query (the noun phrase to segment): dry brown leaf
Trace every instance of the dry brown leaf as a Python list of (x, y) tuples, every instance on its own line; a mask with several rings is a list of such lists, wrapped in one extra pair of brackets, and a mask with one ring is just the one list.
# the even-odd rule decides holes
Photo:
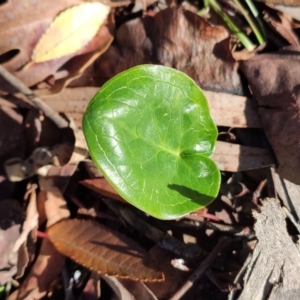
[(101, 294), (100, 279), (100, 275), (94, 272), (92, 272), (79, 298), (79, 300), (97, 300), (100, 298)]
[(126, 202), (116, 191), (105, 178), (94, 178), (92, 179), (87, 179), (80, 181), (81, 184), (90, 189), (104, 196), (109, 197), (113, 199), (118, 200), (124, 202)]
[(95, 222), (75, 219), (59, 222), (48, 229), (49, 238), (60, 252), (71, 258), (82, 265), (92, 270), (102, 274), (113, 275), (128, 278), (135, 280), (150, 281), (160, 281), (164, 279), (163, 275), (151, 261), (144, 250), (134, 242), (124, 236), (105, 227)]
[(0, 203), (0, 242), (0, 285), (4, 285), (16, 274), (17, 270), (16, 266), (18, 257), (18, 253), (13, 251), (14, 245), (20, 234), (21, 225), (23, 221), (23, 212), (21, 207), (18, 201), (14, 200), (2, 200)]
[(270, 12), (265, 12), (264, 16), (264, 20), (286, 40), (287, 40), (291, 45), (296, 46), (300, 44), (299, 39), (297, 35), (294, 30), (292, 22), (286, 18), (285, 18), (284, 14), (283, 14), (279, 12), (277, 14)]
[(103, 280), (107, 281), (106, 282), (112, 289), (116, 295), (118, 300), (136, 300), (134, 297), (123, 285), (115, 276), (109, 276), (105, 275), (107, 276), (102, 276)]
[(13, 250), (14, 252), (18, 251), (22, 244), (26, 243), (28, 235), (29, 235), (32, 230), (37, 229), (38, 225), (38, 217), (39, 219), (37, 208), (36, 190), (37, 186), (35, 185), (31, 187), (29, 201), (26, 212), (26, 218), (23, 224), (22, 228), (22, 232), (21, 234), (15, 243)]
[(37, 300), (43, 298), (46, 294), (48, 290), (50, 285), (57, 277), (61, 271), (65, 261), (65, 257), (58, 252), (49, 240), (45, 239), (42, 242), (41, 248), (38, 256), (35, 262), (30, 271), (27, 275), (25, 279), (20, 286), (18, 290), (18, 300), (24, 299), (29, 300)]
[[(286, 5), (278, 4), (271, 4), (273, 5), (267, 4), (272, 8), (274, 8), (287, 15), (292, 17), (293, 18), (298, 21), (300, 21), (300, 11), (299, 2), (298, 0), (288, 0), (288, 2)], [(292, 3), (293, 1), (298, 3), (297, 5), (295, 2), (295, 7)], [(290, 1), (290, 4), (289, 2)]]
[(155, 24), (156, 30), (154, 45), (157, 50), (157, 59), (163, 65), (172, 67), (184, 72), (195, 80), (198, 85), (204, 88), (222, 91), (229, 91), (237, 93), (241, 92), (241, 85), (240, 78), (237, 72), (238, 65), (232, 57), (229, 45), (229, 31), (224, 27), (216, 27), (212, 26), (196, 14), (180, 9), (168, 8), (158, 13), (155, 17)]
[[(13, 72), (21, 67), (30, 60), (30, 57), (34, 46), (42, 34), (51, 23), (54, 17), (61, 11), (72, 5), (82, 3), (82, 0), (70, 0), (54, 2), (50, 0), (43, 1), (42, 5), (36, 5), (36, 3), (28, 0), (21, 1), (15, 0), (11, 0), (0, 7), (1, 28), (0, 35), (1, 39), (0, 54), (4, 54), (8, 52), (16, 49), (20, 51), (15, 57), (3, 64), (8, 70)], [(47, 66), (48, 71), (43, 74), (33, 74), (31, 71), (24, 73), (24, 82), (38, 82), (55, 72), (50, 71), (52, 66)], [(10, 88), (6, 85), (6, 87), (1, 80), (1, 89), (5, 90)], [(14, 43), (11, 42), (11, 37), (14, 37)], [(53, 68), (58, 68), (59, 64)], [(27, 73), (28, 78), (25, 77)], [(42, 75), (43, 78), (39, 78)]]
[(79, 50), (92, 40), (92, 39), (96, 34), (98, 32), (99, 28), (107, 17), (110, 10), (109, 6), (103, 4), (99, 2), (91, 3), (87, 2), (80, 5), (72, 7), (62, 12), (55, 18), (50, 26), (40, 39), (37, 44), (32, 54), (31, 61), (35, 63), (43, 62), (71, 54)]
[[(23, 299), (27, 296), (26, 300), (35, 300), (40, 299), (45, 296), (51, 284), (58, 276), (64, 264), (65, 259), (63, 255), (58, 252), (49, 240), (43, 239), (41, 249), (37, 258), (18, 291), (18, 295), (17, 299)], [(61, 191), (54, 185), (51, 177), (48, 178), (48, 184), (44, 183), (44, 188), (47, 188), (45, 199), (43, 198), (45, 214), (47, 218), (47, 222), (46, 226), (48, 227), (57, 222), (65, 218), (69, 218), (70, 214), (66, 202), (62, 195)]]
[[(0, 7), (0, 14), (1, 26), (0, 35), (1, 41), (0, 50), (0, 54), (5, 55), (11, 51), (20, 50), (20, 52), (11, 59), (4, 62), (3, 66), (9, 70), (28, 86), (32, 86), (52, 75), (56, 78), (56, 72), (59, 68), (67, 74), (65, 78), (62, 78), (55, 83), (53, 89), (57, 92), (72, 78), (80, 75), (86, 67), (96, 59), (106, 49), (113, 39), (113, 24), (102, 26), (89, 44), (85, 47), (72, 55), (67, 56), (44, 63), (36, 64), (27, 70), (17, 71), (29, 61), (34, 47), (41, 36), (50, 25), (57, 14), (69, 7), (83, 3), (83, 0), (70, 0), (54, 2), (50, 0), (44, 0), (42, 4), (38, 5), (33, 1), (27, 0), (18, 1), (16, 0), (11, 0)], [(10, 86), (2, 77), (0, 79), (1, 90), (14, 93), (15, 89)], [(80, 55), (70, 65), (65, 63), (76, 55)], [(11, 40), (12, 35), (14, 39), (12, 44)]]
[(296, 6), (300, 5), (300, 1), (298, 0), (259, 0), (261, 1), (268, 4), (279, 4), (287, 6)]
[(7, 179), (7, 174), (3, 165), (3, 162), (7, 159), (17, 156), (23, 157), (26, 149), (24, 139), (23, 128), (22, 124), (23, 118), (19, 111), (8, 107), (0, 107), (0, 128), (3, 128), (5, 130), (1, 130), (0, 137), (0, 161), (2, 162), (0, 165), (0, 187), (1, 191), (0, 196), (0, 200), (4, 200), (13, 196), (13, 191), (15, 184), (11, 182)]
[[(139, 299), (148, 300), (158, 300), (158, 299), (147, 286), (146, 283), (139, 281), (134, 281), (126, 279), (121, 278), (117, 278), (118, 280), (123, 286), (128, 291), (133, 295), (135, 300)], [(157, 283), (157, 285), (161, 285), (163, 283), (159, 282), (161, 283)]]
[(82, 76), (87, 80), (79, 82), (73, 81), (72, 87), (87, 85), (100, 86), (106, 81), (121, 71), (140, 64), (147, 63), (157, 63), (175, 68), (186, 73), (194, 79), (202, 88), (223, 91), (229, 91), (237, 94), (242, 92), (241, 82), (237, 69), (238, 65), (232, 57), (229, 45), (229, 34), (225, 27), (215, 27), (210, 25), (203, 19), (194, 13), (175, 8), (169, 8), (159, 12), (153, 17), (147, 17), (143, 19), (136, 19), (125, 23), (117, 30), (116, 35), (117, 44), (113, 45), (95, 62), (94, 67), (86, 76)]
[[(21, 181), (27, 178), (29, 178), (37, 174), (43, 175), (47, 174), (48, 168), (50, 168), (49, 164), (55, 165), (57, 166), (66, 164), (69, 160), (72, 154), (74, 146), (69, 143), (65, 143), (63, 144), (56, 145), (53, 147), (44, 147), (36, 148), (33, 152), (30, 157), (25, 160), (18, 158), (14, 158), (10, 159), (5, 162), (5, 167), (8, 178), (12, 181)], [(46, 171), (41, 167), (44, 167), (47, 166)]]
[(275, 54), (265, 54), (257, 56), (242, 64), (242, 69), (248, 80), (253, 95), (259, 106), (259, 111), (264, 129), (268, 139), (272, 146), (279, 163), (277, 171), (282, 177), (300, 185), (300, 180), (299, 171), (300, 167), (299, 136), (299, 123), (300, 79), (300, 47), (290, 47)]

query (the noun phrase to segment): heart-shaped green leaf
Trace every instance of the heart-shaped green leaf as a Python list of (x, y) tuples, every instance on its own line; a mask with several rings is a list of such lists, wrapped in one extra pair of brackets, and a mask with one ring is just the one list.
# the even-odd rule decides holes
[(95, 96), (89, 105), (83, 119), (83, 129), (92, 158), (107, 179), (124, 199), (145, 212), (157, 218), (164, 219), (174, 219), (209, 204), (217, 195), (220, 183), (220, 173), (214, 162), (209, 158), (213, 152), (217, 135), (217, 129), (210, 115), (207, 102), (201, 90), (192, 79), (183, 73), (170, 68), (154, 65), (142, 65), (128, 70), (119, 74), (107, 82)]

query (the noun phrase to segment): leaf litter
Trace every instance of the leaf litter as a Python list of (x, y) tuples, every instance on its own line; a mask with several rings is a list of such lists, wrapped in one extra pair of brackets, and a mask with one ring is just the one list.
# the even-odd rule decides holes
[[(71, 25), (68, 15), (85, 6), (101, 8), (98, 1), (67, 0), (56, 2), (46, 0), (37, 6), (34, 2), (10, 0), (0, 6), (1, 36), (0, 57), (2, 66), (29, 88), (30, 93), (25, 93), (16, 80), (8, 81), (0, 69), (1, 94), (0, 99), (0, 209), (0, 282), (9, 299), (41, 299), (46, 296), (52, 299), (146, 299), (177, 299), (180, 293), (184, 299), (247, 299), (249, 290), (258, 284), (252, 276), (243, 282), (242, 275), (248, 255), (257, 249), (263, 260), (270, 241), (289, 238), (285, 233), (295, 236), (299, 216), (298, 135), (298, 84), (299, 28), (296, 15), (278, 11), (263, 4), (257, 5), (264, 19), (268, 42), (253, 53), (246, 52), (212, 10), (202, 18), (196, 14), (200, 7), (195, 3), (188, 5), (184, 1), (178, 9), (163, 1), (138, 3), (132, 8), (130, 2), (105, 4), (104, 14), (87, 34), (74, 29), (77, 44), (72, 46), (68, 39), (60, 39), (61, 33)], [(222, 183), (218, 199), (204, 209), (175, 221), (159, 221), (144, 214), (125, 202), (96, 169), (89, 159), (81, 128), (82, 116), (89, 101), (107, 80), (124, 70), (145, 63), (159, 64), (176, 68), (191, 76), (207, 95), (210, 109), (220, 131), (214, 158), (222, 173)], [(266, 241), (260, 213), (261, 198), (277, 196), (282, 200), (285, 207), (276, 205), (276, 214), (282, 215), (281, 208), (291, 220), (288, 232), (283, 221), (276, 232), (268, 231)], [(297, 290), (290, 266), (286, 264), (282, 266), (285, 271), (271, 287), (271, 295), (289, 290), (272, 288), (282, 282), (291, 282)], [(44, 110), (44, 106), (35, 108), (34, 96), (40, 98), (52, 111), (53, 120), (62, 119), (67, 126), (57, 127)], [(258, 285), (264, 290), (269, 268), (262, 271), (255, 269), (255, 274), (265, 274)], [(280, 253), (288, 253), (290, 249), (297, 258), (295, 243), (289, 239), (289, 250), (274, 249)], [(299, 9), (299, 4), (276, 1), (275, 5), (283, 5), (286, 12), (289, 6)], [(54, 45), (57, 41), (69, 49), (53, 54)], [(236, 9), (232, 17), (249, 32)], [(235, 238), (226, 247), (219, 238), (229, 236)], [(27, 187), (36, 185), (37, 189), (31, 192), (30, 201), (26, 200)], [(58, 24), (59, 16), (67, 15), (63, 28)], [(189, 280), (197, 280), (193, 287), (187, 288)], [(214, 257), (215, 246), (224, 248)], [(263, 213), (267, 204), (275, 201), (267, 199), (264, 203)], [(269, 299), (265, 294), (256, 299)], [(95, 238), (97, 243), (94, 251), (92, 246)], [(44, 53), (52, 54), (45, 58)]]

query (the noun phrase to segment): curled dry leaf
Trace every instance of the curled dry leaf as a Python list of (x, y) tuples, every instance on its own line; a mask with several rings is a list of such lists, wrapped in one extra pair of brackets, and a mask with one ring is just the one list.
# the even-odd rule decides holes
[(59, 253), (48, 239), (43, 239), (41, 247), (39, 254), (30, 271), (27, 275), (25, 279), (20, 286), (18, 292), (18, 300), (24, 299), (31, 300), (35, 300), (43, 298), (47, 292), (51, 283), (55, 280), (61, 271), (65, 260), (64, 256)]
[[(50, 241), (45, 238), (42, 242), (42, 246), (37, 258), (25, 279), (20, 286), (17, 299), (24, 299), (26, 295), (28, 300), (35, 300), (40, 299), (45, 296), (51, 284), (58, 276), (64, 264), (65, 258), (61, 253), (59, 253)], [(44, 200), (40, 197), (37, 199), (43, 201), (42, 206), (44, 206), (45, 214), (47, 218), (47, 222), (46, 226), (48, 227), (64, 218), (68, 218), (70, 214), (65, 201), (61, 192), (57, 187), (53, 185), (53, 181), (51, 177), (43, 179), (49, 181), (48, 185), (44, 182), (43, 188), (48, 188), (44, 195)]]
[[(0, 161), (2, 162), (0, 165), (0, 200), (11, 198), (13, 195), (14, 184), (7, 180), (7, 174), (3, 165), (3, 162), (7, 159), (17, 156), (24, 157), (26, 147), (25, 147), (23, 126), (22, 125), (23, 119), (22, 115), (18, 111), (13, 109), (9, 107), (0, 107), (0, 128), (3, 128), (0, 133)], [(9, 128), (9, 130), (6, 129)]]
[(134, 296), (127, 290), (119, 280), (119, 279), (114, 276), (104, 276), (102, 277), (106, 282), (112, 289), (115, 293), (117, 297), (117, 299), (122, 300), (135, 300)]
[(264, 130), (278, 160), (279, 165), (277, 171), (282, 177), (295, 183), (300, 185), (300, 178), (299, 174), (300, 164), (299, 139), (299, 124), (300, 120), (299, 115), (300, 91), (300, 47), (289, 47), (275, 54), (265, 54), (257, 56), (242, 64), (242, 69), (248, 80), (253, 95), (259, 106), (259, 112), (261, 117)]
[(237, 69), (238, 65), (232, 57), (229, 45), (230, 42), (228, 30), (224, 27), (220, 26), (212, 26), (196, 14), (180, 9), (168, 8), (158, 13), (155, 18), (156, 35), (155, 36), (154, 44), (157, 49), (157, 58), (161, 64), (172, 67), (184, 72), (195, 80), (195, 82), (204, 88), (237, 93), (241, 92), (241, 84)]
[(37, 186), (35, 184), (30, 190), (30, 195), (29, 202), (27, 208), (26, 214), (26, 218), (23, 224), (22, 228), (22, 232), (18, 239), (15, 243), (13, 251), (15, 252), (18, 251), (22, 244), (26, 243), (28, 235), (29, 235), (32, 230), (37, 229), (38, 225), (38, 218), (39, 218), (37, 209), (36, 194), (36, 190)]
[(145, 281), (160, 281), (164, 280), (164, 276), (157, 268), (141, 247), (124, 236), (105, 227), (95, 222), (74, 219), (72, 220), (65, 220), (53, 225), (48, 229), (49, 239), (61, 253), (71, 258), (80, 264), (94, 271), (104, 274)]
[[(191, 12), (175, 8), (168, 8), (159, 12), (153, 17), (147, 17), (143, 19), (136, 19), (125, 23), (117, 30), (116, 35), (117, 43), (109, 48), (95, 63), (94, 74), (90, 74), (85, 78), (93, 77), (93, 85), (101, 85), (106, 81), (115, 75), (124, 70), (137, 65), (148, 63), (158, 63), (163, 65), (172, 67), (184, 72), (194, 79), (202, 88), (234, 93), (238, 94), (242, 92), (241, 80), (237, 70), (238, 66), (231, 54), (229, 42), (229, 31), (224, 27), (215, 27), (211, 25), (198, 15)], [(85, 83), (85, 85), (91, 85), (91, 81)]]
[(295, 31), (294, 32), (293, 24), (289, 19), (285, 17), (285, 15), (279, 12), (277, 14), (275, 13), (269, 12), (265, 12), (264, 15), (264, 19), (268, 24), (268, 25), (276, 31), (286, 40), (292, 45), (296, 46), (300, 44), (299, 39)]
[(57, 16), (51, 25), (38, 42), (34, 50), (31, 58), (32, 62), (42, 62), (58, 58), (75, 52), (85, 46), (93, 38), (108, 15), (110, 7), (99, 2), (89, 3), (88, 2), (80, 5), (69, 8)]
[(3, 285), (13, 277), (17, 271), (17, 267), (16, 266), (18, 257), (18, 253), (13, 251), (14, 245), (20, 234), (20, 230), (23, 219), (23, 215), (22, 208), (17, 200), (2, 200), (0, 203), (0, 242), (0, 285)]

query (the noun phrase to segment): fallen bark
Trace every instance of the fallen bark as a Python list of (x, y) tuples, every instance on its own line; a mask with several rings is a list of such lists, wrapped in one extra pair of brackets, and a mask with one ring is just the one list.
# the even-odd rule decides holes
[(258, 242), (253, 254), (250, 262), (247, 267), (243, 280), (243, 289), (238, 298), (232, 297), (235, 292), (231, 292), (230, 299), (247, 300), (251, 299), (254, 300), (291, 300), (300, 298), (300, 281), (298, 280), (300, 271), (300, 255), (299, 246), (293, 242), (287, 231), (286, 224), (286, 215), (278, 200), (273, 198), (265, 198), (260, 212), (252, 212), (256, 222), (254, 228), (257, 236)]

